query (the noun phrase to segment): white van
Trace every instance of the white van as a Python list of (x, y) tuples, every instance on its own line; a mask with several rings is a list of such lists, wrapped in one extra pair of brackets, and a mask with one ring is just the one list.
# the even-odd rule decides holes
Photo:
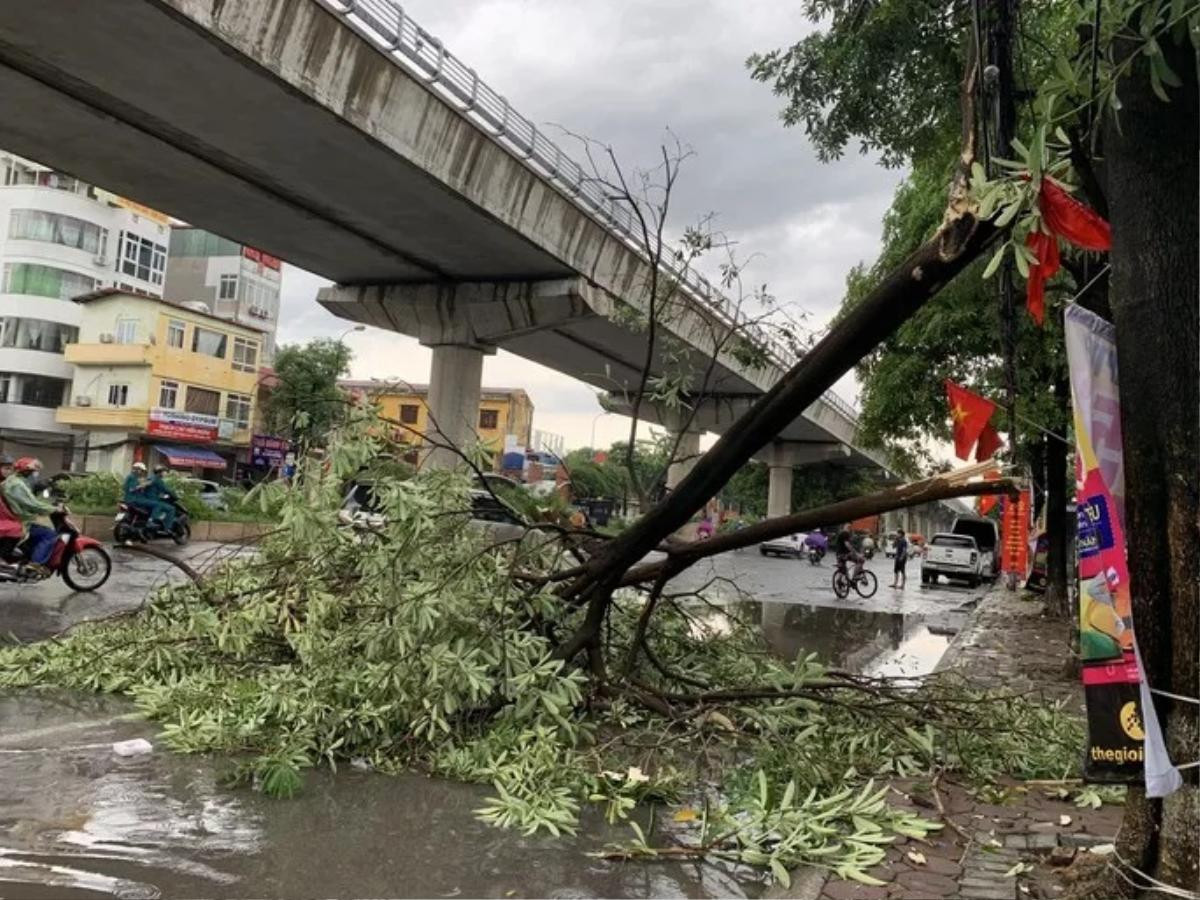
[(1000, 537), (998, 524), (992, 519), (975, 515), (959, 515), (955, 521), (950, 533), (973, 537), (981, 557), (980, 576), (985, 579), (994, 580), (1000, 575)]

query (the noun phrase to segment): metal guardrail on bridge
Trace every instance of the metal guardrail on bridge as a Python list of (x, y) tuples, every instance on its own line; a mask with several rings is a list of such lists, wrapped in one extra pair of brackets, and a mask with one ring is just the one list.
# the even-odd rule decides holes
[[(631, 210), (604, 191), (595, 179), (532, 122), (511, 107), (508, 100), (485, 83), (476, 72), (447, 50), (443, 42), (416, 23), (398, 4), (387, 0), (317, 0), (404, 69), (424, 82), (433, 92), (483, 127), (486, 132), (534, 169), (582, 209), (608, 226), (632, 251), (645, 258), (645, 250), (638, 238)], [(690, 297), (728, 326), (740, 328), (751, 334), (779, 369), (787, 371), (796, 354), (745, 316), (742, 310), (700, 273), (662, 263)], [(822, 399), (857, 428), (857, 411), (831, 390)]]

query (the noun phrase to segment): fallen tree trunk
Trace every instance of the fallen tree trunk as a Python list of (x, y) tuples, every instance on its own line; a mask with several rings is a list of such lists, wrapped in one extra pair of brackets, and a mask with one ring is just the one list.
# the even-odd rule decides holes
[(707, 540), (682, 543), (676, 542), (668, 545), (667, 559), (639, 565), (630, 569), (620, 583), (623, 587), (659, 578), (664, 572), (674, 575), (700, 560), (783, 536), (921, 504), (959, 497), (987, 495), (1003, 493), (1016, 494), (1018, 487), (1016, 481), (1010, 478), (968, 483), (939, 476), (789, 515), (765, 520), (737, 531), (719, 535)]

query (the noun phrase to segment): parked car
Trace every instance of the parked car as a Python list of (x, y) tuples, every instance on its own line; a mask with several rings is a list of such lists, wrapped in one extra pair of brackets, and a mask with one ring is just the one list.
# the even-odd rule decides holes
[(992, 581), (998, 577), (1000, 565), (999, 552), (999, 525), (992, 519), (974, 515), (959, 515), (950, 532), (971, 537), (976, 541), (981, 557), (981, 576)]
[(803, 558), (806, 552), (804, 544), (806, 533), (795, 533), (782, 537), (773, 539), (763, 542), (759, 545), (760, 555), (769, 556), (791, 557), (797, 559)]
[(227, 510), (228, 506), (222, 491), (221, 485), (213, 481), (194, 478), (185, 478), (184, 483), (195, 488), (198, 492), (199, 498), (209, 508), (222, 511)]
[[(477, 478), (471, 493), (472, 519), (476, 521), (520, 525), (519, 519), (497, 498), (502, 496), (504, 490), (519, 487), (516, 482), (504, 476), (486, 473), (481, 480)], [(355, 480), (347, 489), (338, 518), (346, 524), (372, 528), (382, 527), (386, 521), (375, 497), (372, 482)]]
[(921, 579), (924, 584), (936, 583), (938, 575), (944, 575), (953, 580), (962, 580), (972, 587), (979, 585), (982, 575), (982, 558), (974, 537), (950, 533), (938, 533), (931, 539), (921, 562)]

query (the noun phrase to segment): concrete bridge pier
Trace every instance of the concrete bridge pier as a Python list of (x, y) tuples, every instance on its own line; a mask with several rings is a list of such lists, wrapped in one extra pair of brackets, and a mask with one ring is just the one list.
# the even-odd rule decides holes
[[(428, 399), (429, 417), (426, 439), (437, 444), (447, 444), (465, 450), (478, 439), (476, 430), (481, 394), (483, 356), (495, 352), (494, 348), (456, 344), (438, 344), (432, 346), (432, 359)], [(436, 446), (430, 450), (425, 464), (434, 468), (454, 468), (462, 463), (461, 457), (448, 447)]]
[(851, 450), (843, 444), (834, 442), (798, 442), (776, 441), (766, 450), (766, 460), (769, 472), (767, 514), (770, 518), (792, 514), (792, 491), (795, 467), (840, 459), (850, 456)]

